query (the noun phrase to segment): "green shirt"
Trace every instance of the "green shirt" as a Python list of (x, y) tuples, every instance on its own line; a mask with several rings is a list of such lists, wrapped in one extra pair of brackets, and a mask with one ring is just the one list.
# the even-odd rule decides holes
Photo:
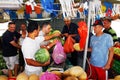
[(118, 38), (115, 31), (110, 27), (109, 29), (106, 29), (102, 32), (110, 34), (112, 37), (114, 42), (118, 41)]

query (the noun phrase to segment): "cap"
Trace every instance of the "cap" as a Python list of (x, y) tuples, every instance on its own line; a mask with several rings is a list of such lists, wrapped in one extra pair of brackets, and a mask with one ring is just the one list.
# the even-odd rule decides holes
[(101, 20), (96, 20), (92, 26), (100, 25), (103, 26), (103, 24)]
[(112, 18), (110, 17), (105, 17), (101, 18), (102, 21), (107, 20), (110, 22), (112, 21)]

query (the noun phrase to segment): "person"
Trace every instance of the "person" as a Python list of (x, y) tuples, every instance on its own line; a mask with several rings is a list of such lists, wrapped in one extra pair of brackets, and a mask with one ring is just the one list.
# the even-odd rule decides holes
[(14, 76), (17, 76), (18, 72), (18, 62), (19, 64), (18, 60), (18, 56), (17, 49), (20, 49), (21, 47), (18, 43), (18, 41), (21, 35), (17, 32), (15, 31), (16, 27), (15, 23), (13, 22), (9, 22), (8, 25), (8, 30), (6, 30), (4, 34), (2, 36), (2, 42), (3, 54), (2, 54), (7, 66), (8, 70), (8, 76), (11, 77), (13, 76), (12, 72), (14, 69)]
[[(71, 22), (71, 18), (69, 17), (65, 17), (67, 18), (64, 18), (65, 25), (64, 26), (61, 33), (62, 33), (61, 36), (64, 37), (65, 37), (65, 42), (68, 36), (71, 36), (74, 40), (74, 42), (78, 43), (79, 41), (78, 29), (77, 31), (78, 27), (75, 23), (73, 23)], [(77, 57), (78, 53), (79, 52), (75, 51), (70, 54), (72, 55), (67, 55), (67, 56), (69, 60), (72, 64), (73, 65), (78, 65), (77, 58), (78, 60), (78, 55)]]
[(49, 50), (49, 49), (55, 45), (58, 40), (54, 40), (51, 44), (49, 40), (55, 37), (61, 36), (60, 35), (60, 33), (56, 33), (54, 34), (48, 35), (51, 30), (51, 26), (49, 22), (43, 22), (41, 26), (41, 29), (39, 33), (39, 36), (41, 36), (45, 38), (45, 41), (41, 42), (40, 46), (45, 48)]
[[(19, 40), (19, 43), (21, 46), (25, 38), (28, 34), (26, 28), (26, 24), (22, 23), (20, 27), (20, 31), (18, 32), (22, 35), (21, 36)], [(20, 48), (19, 51), (19, 71), (22, 72), (24, 71), (24, 66), (25, 64), (22, 51), (21, 50)]]
[(111, 27), (111, 18), (107, 17), (105, 17), (102, 19), (103, 21), (104, 26), (105, 30), (104, 28), (103, 32), (111, 35), (113, 39), (114, 43), (115, 46), (119, 41), (116, 33)]
[(39, 28), (37, 23), (35, 22), (30, 22), (28, 25), (27, 29), (28, 33), (28, 35), (24, 40), (22, 46), (22, 50), (25, 62), (25, 73), (28, 75), (34, 74), (39, 75), (42, 71), (42, 67), (44, 66), (48, 66), (46, 65), (50, 64), (50, 60), (46, 61), (48, 62), (43, 63), (43, 64), (36, 61), (35, 62), (34, 56), (37, 50), (40, 49), (40, 43), (44, 41), (46, 39), (44, 37), (40, 36), (38, 37), (39, 32)]
[(91, 51), (90, 63), (91, 71), (89, 69), (87, 73), (88, 77), (90, 74), (91, 73), (90, 79), (99, 80), (108, 80), (106, 79), (107, 75), (106, 77), (106, 72), (110, 67), (111, 62), (113, 57), (113, 42), (112, 37), (108, 34), (107, 34), (102, 31), (103, 29), (103, 24), (101, 20), (96, 20), (94, 24), (93, 23), (94, 31), (95, 35), (92, 36), (90, 42), (90, 49), (89, 47), (88, 51)]

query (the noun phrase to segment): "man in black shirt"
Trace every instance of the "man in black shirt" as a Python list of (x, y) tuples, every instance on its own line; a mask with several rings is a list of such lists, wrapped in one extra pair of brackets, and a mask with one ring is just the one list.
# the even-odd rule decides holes
[(13, 22), (9, 22), (8, 26), (8, 30), (5, 30), (7, 31), (3, 34), (2, 39), (2, 44), (3, 54), (2, 54), (4, 59), (6, 62), (6, 64), (8, 68), (8, 76), (11, 77), (12, 77), (12, 70), (14, 70), (14, 76), (18, 76), (17, 75), (18, 70), (17, 72), (18, 68), (18, 56), (17, 49), (21, 47), (18, 43), (18, 41), (21, 35), (17, 32), (15, 31), (16, 27), (15, 23)]
[[(78, 25), (74, 24), (76, 23), (72, 23), (70, 18), (68, 17), (66, 18), (64, 18), (65, 25), (64, 26), (62, 32), (62, 36), (66, 37), (65, 38), (65, 41), (67, 37), (70, 36), (75, 40), (75, 43), (79, 43), (79, 37), (80, 39), (78, 32), (77, 28), (78, 30)], [(71, 53), (71, 57), (68, 57), (68, 58), (71, 62), (72, 64), (76, 66), (77, 64), (78, 66), (78, 60), (77, 62), (78, 56), (77, 57), (78, 53), (79, 52), (75, 51)]]

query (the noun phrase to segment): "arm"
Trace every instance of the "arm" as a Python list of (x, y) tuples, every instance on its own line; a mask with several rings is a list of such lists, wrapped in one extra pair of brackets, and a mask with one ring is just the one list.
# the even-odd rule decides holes
[(40, 66), (48, 66), (46, 65), (50, 64), (50, 60), (47, 60), (49, 61), (43, 64), (40, 63), (32, 59), (26, 59), (28, 58), (25, 59), (27, 64), (33, 66), (37, 66), (35, 67)]
[(17, 48), (21, 48), (21, 46), (14, 41), (11, 41), (10, 44)]
[(56, 37), (60, 36), (60, 33), (55, 33), (55, 34), (44, 36), (45, 40), (48, 40), (54, 37)]
[(114, 52), (113, 47), (110, 47), (109, 50), (108, 60), (105, 66), (104, 65), (104, 69), (108, 70), (110, 67), (111, 61), (112, 63), (113, 55), (113, 50)]

